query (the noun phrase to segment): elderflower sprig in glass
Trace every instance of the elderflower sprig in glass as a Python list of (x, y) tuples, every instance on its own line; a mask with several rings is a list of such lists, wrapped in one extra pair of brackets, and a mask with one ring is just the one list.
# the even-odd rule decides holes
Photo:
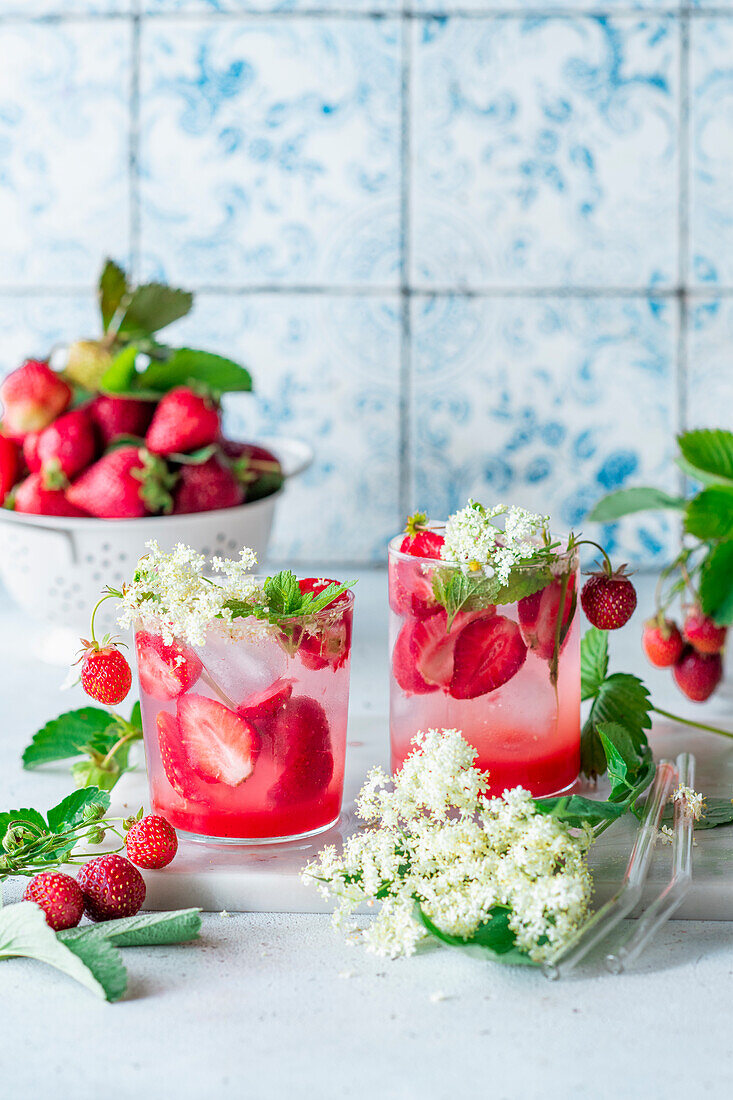
[(412, 517), (405, 532), (389, 544), (389, 580), (391, 676), (390, 713), (392, 770), (398, 770), (407, 755), (415, 730), (430, 727), (459, 728), (477, 751), (478, 765), (489, 772), (491, 794), (520, 784), (537, 797), (562, 792), (576, 781), (580, 767), (580, 630), (577, 610), (578, 558), (574, 536), (561, 541), (549, 535), (549, 518), (502, 504), (488, 510), (473, 500), (444, 524), (428, 523), (425, 516)]
[(353, 600), (347, 585), (320, 578), (297, 579), (289, 570), (267, 578), (253, 576), (254, 554), (245, 548), (236, 562), (213, 558), (210, 563), (185, 545), (165, 554), (156, 543), (149, 543), (149, 554), (140, 561), (132, 582), (122, 592), (123, 624), (134, 626), (143, 729), (152, 808), (182, 832), (196, 839), (238, 843), (294, 840), (328, 829), (338, 820), (343, 793)]
[(456, 730), (430, 730), (418, 734), (401, 770), (392, 779), (378, 767), (371, 770), (357, 802), (357, 814), (367, 827), (348, 838), (341, 853), (329, 845), (304, 871), (304, 881), (316, 884), (324, 897), (336, 899), (335, 926), (344, 927), (350, 914), (361, 904), (380, 905), (374, 921), (360, 934), (369, 950), (393, 957), (412, 954), (420, 943), (430, 937), (504, 962), (540, 964), (571, 940), (586, 917), (591, 893), (591, 878), (585, 857), (591, 838), (590, 829), (572, 830), (556, 816), (540, 814), (529, 792), (516, 788), (497, 798), (486, 798), (487, 776), (475, 765), (476, 751)]

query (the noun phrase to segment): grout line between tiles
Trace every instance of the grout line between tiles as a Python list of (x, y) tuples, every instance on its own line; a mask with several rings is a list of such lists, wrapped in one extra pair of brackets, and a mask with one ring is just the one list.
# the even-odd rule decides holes
[[(371, 298), (457, 298), (494, 300), (503, 298), (572, 299), (600, 298), (617, 299), (675, 299), (683, 295), (690, 299), (729, 298), (733, 296), (733, 287), (715, 285), (696, 287), (649, 288), (513, 287), (479, 288), (443, 287), (439, 288), (394, 286), (323, 285), (313, 286), (295, 284), (279, 285), (227, 286), (193, 285), (187, 281), (193, 292), (204, 297), (248, 297), (264, 295), (290, 295)], [(56, 296), (71, 297), (90, 294), (95, 289), (94, 283), (67, 285), (0, 286), (0, 297), (27, 298)]]
[[(684, 432), (687, 422), (687, 373), (689, 314), (689, 305), (687, 287), (690, 269), (690, 36), (690, 24), (687, 15), (682, 15), (680, 19), (679, 96), (680, 94), (678, 173), (679, 258), (678, 277), (680, 285), (676, 385), (677, 405), (676, 409), (677, 431)], [(678, 483), (681, 494), (685, 492), (685, 476), (679, 471)]]

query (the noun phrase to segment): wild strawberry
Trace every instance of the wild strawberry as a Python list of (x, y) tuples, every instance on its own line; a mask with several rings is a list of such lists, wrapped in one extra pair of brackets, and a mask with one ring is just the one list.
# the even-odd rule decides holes
[(713, 654), (701, 654), (691, 646), (687, 646), (673, 669), (673, 676), (680, 690), (692, 701), (703, 702), (711, 696), (722, 679), (723, 671), (722, 659), (719, 653)]
[(9, 434), (22, 436), (29, 431), (37, 431), (45, 427), (67, 408), (72, 398), (72, 390), (64, 380), (50, 368), (46, 361), (28, 359), (19, 368), (7, 376), (0, 386), (0, 397), (5, 407), (4, 424)]
[(78, 925), (84, 910), (84, 900), (82, 891), (76, 880), (63, 873), (50, 871), (37, 874), (29, 882), (23, 895), (23, 900), (34, 902), (44, 911), (47, 923), (55, 932)]
[(93, 427), (85, 410), (77, 409), (66, 413), (55, 420), (41, 432), (36, 445), (36, 457), (40, 460), (44, 483), (48, 488), (60, 488), (66, 486), (67, 482), (91, 463), (95, 457), (97, 445)]
[(179, 480), (173, 495), (173, 514), (186, 514), (233, 507), (242, 503), (244, 499), (244, 491), (229, 466), (214, 455), (202, 464), (185, 464), (181, 466)]
[[(532, 652), (541, 659), (549, 661), (554, 656), (562, 588), (561, 580), (556, 579), (544, 588), (537, 592), (518, 601), (518, 617), (522, 636)], [(566, 630), (574, 612), (575, 577), (571, 574), (566, 585), (561, 633)]]
[(440, 559), (444, 538), (441, 534), (427, 527), (427, 514), (417, 512), (409, 518), (405, 529), (406, 534), (400, 545), (400, 552), (412, 556), (435, 559)]
[(236, 477), (244, 489), (246, 502), (256, 501), (270, 495), (281, 487), (284, 479), (281, 464), (275, 455), (267, 449), (255, 444), (243, 443), (220, 439), (220, 445), (225, 455), (232, 460), (232, 467)]
[(190, 768), (203, 782), (224, 784), (236, 788), (252, 774), (260, 747), (260, 738), (252, 725), (223, 704), (201, 695), (186, 694), (178, 698), (177, 713), (179, 736)]
[(684, 638), (701, 654), (715, 654), (720, 652), (725, 644), (727, 633), (727, 628), (718, 626), (697, 607), (693, 607), (687, 614), (683, 627)]
[(81, 685), (86, 694), (104, 705), (113, 706), (123, 701), (129, 692), (132, 681), (132, 674), (129, 664), (121, 651), (113, 645), (98, 646), (97, 642), (85, 643), (86, 649), (82, 658), (81, 677)]
[(642, 646), (646, 656), (652, 665), (662, 668), (674, 665), (681, 657), (684, 647), (684, 642), (681, 634), (675, 623), (671, 620), (655, 618), (649, 620), (645, 623), (642, 638)]
[(107, 854), (90, 859), (80, 870), (77, 880), (84, 897), (84, 909), (90, 919), (97, 922), (133, 916), (140, 910), (146, 895), (145, 883), (138, 869), (122, 856), (115, 854)]
[(146, 631), (138, 631), (135, 636), (138, 670), (141, 689), (155, 699), (167, 701), (178, 697), (181, 693), (190, 689), (198, 679), (202, 670), (202, 663), (194, 650), (175, 640), (169, 645), (159, 636)]
[(102, 518), (138, 518), (148, 514), (171, 511), (172, 499), (169, 490), (174, 480), (163, 461), (149, 454), (145, 449), (130, 445), (107, 453), (79, 476), (66, 491), (67, 500), (94, 516)]
[(460, 699), (472, 699), (498, 689), (514, 677), (525, 663), (527, 651), (518, 626), (511, 620), (499, 614), (489, 618), (480, 618), (468, 623), (461, 631), (456, 641), (454, 651), (454, 668), (449, 690), (452, 697)]
[(220, 412), (211, 400), (196, 393), (188, 387), (183, 386), (172, 389), (162, 397), (156, 409), (146, 436), (146, 446), (152, 454), (166, 455), (176, 452), (187, 452), (214, 443), (220, 435)]
[(31, 473), (36, 473), (41, 471), (41, 460), (38, 451), (38, 445), (42, 432), (39, 431), (27, 432), (23, 438), (22, 447), (22, 451), (25, 462), (28, 469)]
[(76, 517), (88, 515), (84, 510), (68, 499), (64, 491), (60, 489), (49, 489), (44, 486), (42, 474), (33, 472), (15, 487), (14, 493), (12, 498), (15, 511), (20, 513), (42, 515)]
[(317, 701), (305, 696), (297, 696), (290, 699), (264, 727), (276, 763), (283, 765), (278, 781), (268, 790), (268, 796), (274, 803), (297, 802), (315, 798), (327, 788), (333, 775), (334, 766), (329, 725), (324, 709)]
[(148, 428), (155, 409), (154, 402), (122, 396), (98, 394), (90, 406), (89, 413), (98, 430), (102, 442), (105, 447), (119, 436), (133, 436), (143, 438)]
[(591, 624), (601, 630), (613, 630), (621, 628), (631, 617), (637, 605), (637, 596), (633, 585), (624, 572), (625, 566), (612, 572), (608, 563), (602, 571), (591, 574), (581, 590), (581, 603), (586, 616)]
[(5, 436), (0, 434), (0, 506), (6, 495), (17, 481), (20, 471), (20, 454), (18, 446), (14, 441)]
[(145, 869), (160, 869), (170, 864), (176, 854), (178, 846), (177, 833), (165, 818), (155, 815), (147, 815), (132, 825), (127, 833), (125, 841), (128, 858), (134, 864)]
[(237, 713), (249, 722), (256, 722), (260, 720), (273, 717), (291, 697), (293, 681), (289, 679), (278, 679), (265, 690), (248, 696), (237, 706)]

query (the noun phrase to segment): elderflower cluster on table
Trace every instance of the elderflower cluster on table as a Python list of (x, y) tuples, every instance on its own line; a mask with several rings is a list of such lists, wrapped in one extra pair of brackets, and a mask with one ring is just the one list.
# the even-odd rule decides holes
[[(467, 506), (451, 515), (446, 523), (441, 557), (444, 561), (460, 563), (470, 570), (479, 571), (490, 577), (496, 576), (501, 584), (506, 584), (514, 567), (537, 554), (539, 539), (546, 545), (550, 544), (549, 527), (549, 516), (532, 513), (523, 508), (499, 504), (489, 509), (470, 498)], [(505, 516), (503, 529), (492, 521)]]
[(316, 883), (323, 896), (338, 899), (333, 921), (339, 928), (361, 903), (382, 905), (373, 923), (361, 933), (368, 948), (379, 955), (409, 955), (431, 934), (466, 945), (477, 944), (501, 961), (541, 963), (571, 939), (587, 914), (593, 884), (585, 856), (592, 837), (590, 828), (570, 829), (561, 819), (539, 812), (530, 794), (518, 787), (495, 798), (486, 798), (487, 775), (474, 766), (476, 753), (457, 730), (429, 730), (415, 735), (415, 748), (393, 780), (380, 768), (371, 769), (357, 803), (357, 814), (369, 827), (348, 838), (341, 854), (329, 845), (304, 869), (304, 881)]

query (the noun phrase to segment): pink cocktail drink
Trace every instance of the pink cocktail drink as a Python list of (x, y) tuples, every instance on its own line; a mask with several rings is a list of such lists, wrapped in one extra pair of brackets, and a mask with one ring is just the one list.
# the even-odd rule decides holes
[(202, 646), (173, 639), (171, 644), (147, 625), (137, 627), (135, 634), (144, 737), (152, 808), (180, 830), (198, 837), (232, 841), (272, 841), (298, 838), (327, 829), (339, 819), (343, 788), (349, 685), (353, 595), (344, 591), (329, 607), (310, 616), (273, 623), (246, 616), (227, 624), (213, 621)]
[[(550, 569), (547, 560), (514, 570), (513, 591), (529, 593), (507, 603), (482, 599), (481, 571), (439, 560), (441, 536), (431, 545), (432, 532), (410, 553), (403, 553), (404, 535), (391, 541), (389, 551), (391, 687), (390, 708), (392, 771), (401, 767), (416, 731), (431, 728), (458, 729), (477, 750), (476, 765), (488, 772), (491, 794), (520, 785), (538, 797), (565, 790), (577, 780), (580, 764), (580, 631), (576, 607), (577, 565), (573, 555), (559, 556)], [(431, 556), (419, 556), (420, 544)], [(493, 586), (488, 582), (482, 589), (490, 593)], [(499, 597), (511, 595), (510, 586)]]

